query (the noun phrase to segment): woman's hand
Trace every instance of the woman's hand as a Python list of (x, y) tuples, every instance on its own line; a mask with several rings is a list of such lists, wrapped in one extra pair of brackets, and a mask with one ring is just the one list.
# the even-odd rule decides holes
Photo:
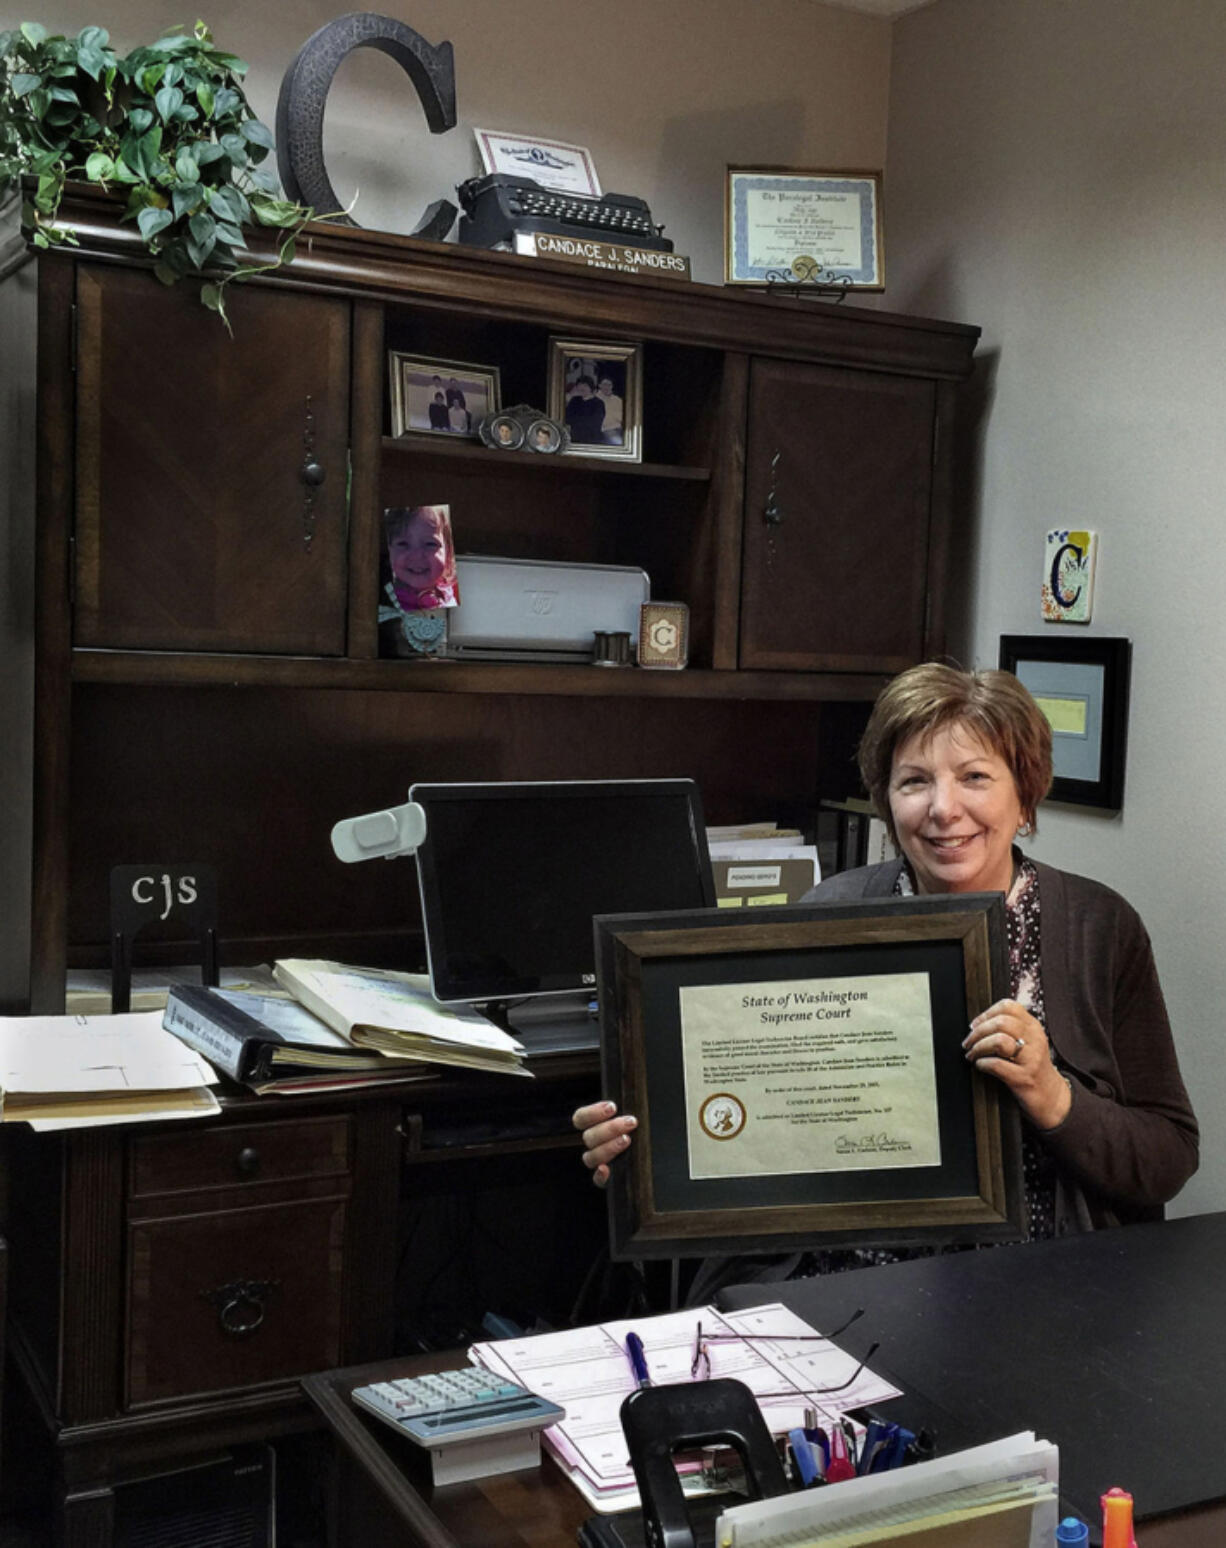
[(583, 1163), (593, 1171), (593, 1180), (598, 1187), (605, 1187), (609, 1177), (609, 1163), (629, 1147), (632, 1133), (637, 1124), (636, 1118), (630, 1115), (617, 1116), (616, 1105), (608, 1100), (576, 1109), (572, 1116), (573, 1126), (581, 1132), (584, 1146)]
[(1070, 1086), (1052, 1062), (1049, 1043), (1041, 1024), (1015, 1000), (1002, 999), (972, 1020), (970, 1033), (963, 1043), (967, 1059), (1008, 1087), (1032, 1123), (1040, 1130), (1053, 1129), (1063, 1122), (1073, 1104)]

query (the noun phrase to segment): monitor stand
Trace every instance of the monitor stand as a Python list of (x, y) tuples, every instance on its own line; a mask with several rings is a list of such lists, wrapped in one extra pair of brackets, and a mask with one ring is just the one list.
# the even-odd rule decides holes
[(599, 1023), (594, 994), (589, 992), (538, 996), (506, 1005), (499, 1019), (523, 1045), (528, 1058), (551, 1054), (594, 1051), (599, 1048)]

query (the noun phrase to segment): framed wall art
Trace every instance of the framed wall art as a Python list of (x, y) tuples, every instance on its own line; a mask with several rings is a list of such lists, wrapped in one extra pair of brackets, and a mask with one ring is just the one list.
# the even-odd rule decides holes
[(641, 462), (642, 350), (640, 344), (553, 338), (549, 340), (548, 415), (566, 426), (571, 440), (564, 453)]
[(1123, 807), (1130, 675), (1130, 641), (1125, 638), (1081, 638), (1009, 635), (1000, 637), (999, 667), (1014, 673), (1034, 697), (1052, 727), (1054, 778), (1049, 798), (1118, 812)]
[(595, 919), (604, 1091), (639, 1123), (630, 1153), (612, 1170), (610, 1228), (614, 1256), (641, 1258), (797, 1250), (803, 1247), (1016, 1239), (1021, 1233), (1019, 1109), (1003, 1087), (968, 1064), (961, 1046), (969, 1020), (997, 998), (1006, 980), (1003, 899), (994, 894), (801, 905), (754, 916), (713, 909), (689, 914), (604, 916)]
[(880, 173), (755, 167), (728, 167), (725, 198), (725, 282), (730, 284), (757, 285), (800, 281), (874, 291), (884, 289)]
[(391, 432), (396, 438), (410, 433), (421, 433), (476, 438), (481, 420), (500, 409), (500, 375), (498, 367), (416, 357), (393, 350), (388, 354), (391, 391)]

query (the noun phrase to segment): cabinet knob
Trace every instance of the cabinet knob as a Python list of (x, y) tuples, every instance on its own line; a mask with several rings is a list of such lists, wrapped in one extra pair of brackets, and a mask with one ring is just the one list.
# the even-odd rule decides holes
[(326, 476), (326, 470), (316, 461), (307, 461), (302, 467), (300, 475), (303, 483), (312, 488), (316, 488), (324, 483)]
[(254, 1177), (259, 1173), (261, 1166), (261, 1158), (258, 1150), (249, 1146), (243, 1148), (238, 1154), (236, 1161), (237, 1171), (244, 1177)]

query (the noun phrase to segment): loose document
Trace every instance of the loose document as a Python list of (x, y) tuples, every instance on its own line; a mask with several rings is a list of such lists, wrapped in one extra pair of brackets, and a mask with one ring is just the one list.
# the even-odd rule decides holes
[(3, 1121), (27, 1121), (37, 1130), (204, 1116), (219, 1111), (219, 1103), (209, 1087), (219, 1079), (209, 1064), (163, 1028), (161, 1010), (115, 1015), (0, 1017), (0, 1098)]
[[(653, 1384), (688, 1383), (699, 1323), (708, 1345), (712, 1378), (732, 1377), (745, 1383), (755, 1395), (770, 1431), (777, 1436), (803, 1424), (806, 1408), (817, 1408), (824, 1426), (848, 1410), (898, 1396), (900, 1390), (865, 1368), (850, 1385), (836, 1392), (822, 1391), (848, 1381), (860, 1363), (778, 1303), (724, 1314), (709, 1306), (645, 1318), (613, 1321), (574, 1330), (472, 1345), (471, 1360), (565, 1407), (566, 1418), (543, 1432), (544, 1444), (595, 1509), (602, 1512), (631, 1509), (639, 1502), (619, 1415), (622, 1400), (637, 1386), (626, 1354), (625, 1337), (632, 1331), (640, 1336)], [(702, 1485), (695, 1463), (690, 1481)]]

